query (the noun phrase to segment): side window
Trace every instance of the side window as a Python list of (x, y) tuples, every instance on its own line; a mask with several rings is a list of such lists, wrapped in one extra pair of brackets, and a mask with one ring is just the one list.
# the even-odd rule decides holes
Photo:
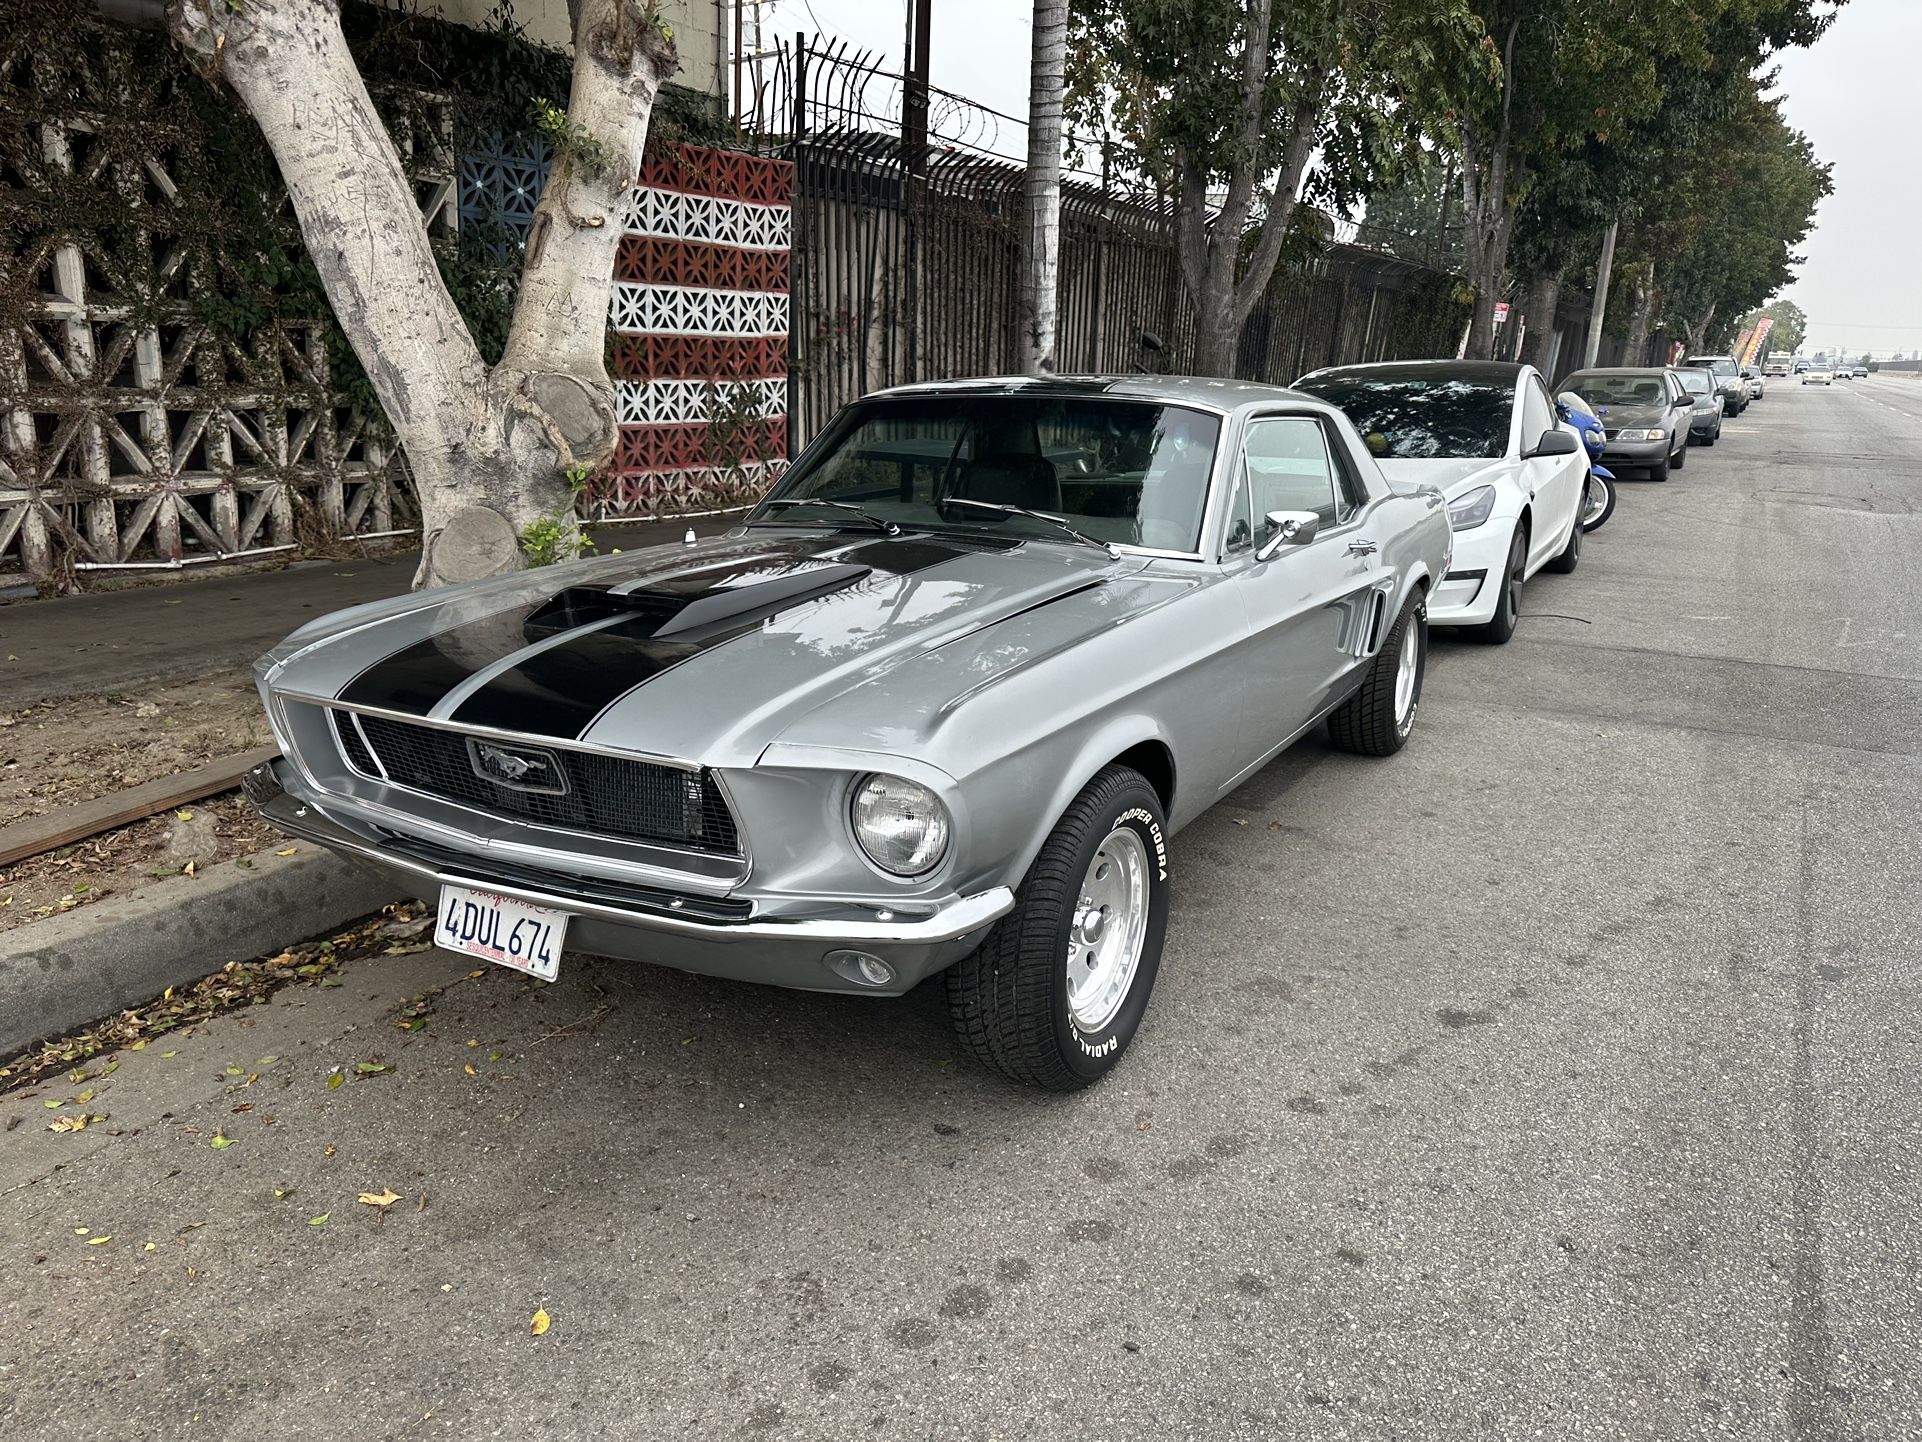
[(1543, 434), (1555, 425), (1553, 412), (1539, 381), (1530, 376), (1524, 384), (1521, 402), (1521, 449), (1525, 453), (1537, 444)]
[[(1264, 517), (1274, 511), (1313, 511), (1327, 527), (1344, 520), (1351, 507), (1338, 484), (1323, 427), (1315, 420), (1302, 417), (1257, 418), (1249, 423), (1243, 442), (1242, 476), (1237, 489), (1237, 516), (1246, 515), (1256, 545), (1266, 539), (1268, 530)], [(1238, 509), (1246, 491), (1246, 512)], [(1234, 535), (1235, 523), (1230, 520), (1230, 535)]]

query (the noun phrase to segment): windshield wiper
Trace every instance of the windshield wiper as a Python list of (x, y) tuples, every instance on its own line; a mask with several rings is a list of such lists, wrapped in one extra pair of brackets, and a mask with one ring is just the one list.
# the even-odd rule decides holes
[(824, 498), (804, 497), (771, 500), (763, 503), (766, 509), (812, 506), (829, 507), (852, 515), (879, 532), (891, 536), (900, 535), (901, 529), (896, 523), (876, 516), (855, 505)]
[(1078, 541), (1101, 550), (1112, 558), (1118, 559), (1120, 554), (1113, 544), (1095, 538), (1075, 528), (1063, 518), (1028, 508), (1006, 504), (984, 502), (968, 498), (950, 496), (937, 503), (939, 507), (956, 506), (967, 506), (1007, 515), (1017, 515), (1052, 525)]

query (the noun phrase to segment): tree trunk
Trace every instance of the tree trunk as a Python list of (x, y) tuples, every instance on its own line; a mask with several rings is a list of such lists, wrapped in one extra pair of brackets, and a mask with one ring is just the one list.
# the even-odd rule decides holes
[(1689, 355), (1705, 354), (1707, 344), (1706, 337), (1720, 303), (1712, 303), (1698, 320), (1691, 319), (1685, 322), (1689, 345)]
[(1650, 329), (1655, 298), (1650, 263), (1643, 263), (1637, 266), (1634, 288), (1634, 299), (1625, 352), (1626, 362), (1631, 365), (1646, 365)]
[(574, 529), (570, 476), (581, 477), (611, 457), (618, 432), (603, 350), (619, 227), (616, 204), (633, 177), (657, 86), (676, 68), (672, 43), (638, 0), (580, 0), (573, 86), (566, 132), (530, 232), (519, 299), (502, 362), (488, 369), (443, 282), (408, 180), (342, 36), (336, 0), (171, 0), (171, 28), (212, 79), (226, 82), (258, 124), (286, 183), (300, 231), (341, 329), (356, 353), (408, 458), (422, 513), (422, 555), (417, 588), (508, 571), (524, 564), (521, 537), (528, 524), (549, 516)]
[(1494, 308), (1506, 263), (1515, 210), (1510, 203), (1511, 117), (1513, 94), (1513, 54), (1521, 22), (1519, 18), (1511, 22), (1504, 44), (1501, 111), (1494, 135), (1484, 140), (1471, 125), (1464, 126), (1462, 137), (1462, 173), (1466, 258), (1474, 299), (1465, 354), (1470, 359), (1491, 359), (1494, 352)]
[(1034, 0), (1026, 190), (1027, 210), (1022, 298), (1022, 370), (1037, 375), (1056, 369), (1055, 357), (1062, 153), (1062, 129), (1068, 0)]
[(1526, 306), (1528, 328), (1521, 359), (1537, 368), (1552, 383), (1554, 377), (1548, 373), (1553, 363), (1553, 344), (1556, 331), (1556, 318), (1563, 275), (1560, 269), (1546, 270), (1534, 277)]

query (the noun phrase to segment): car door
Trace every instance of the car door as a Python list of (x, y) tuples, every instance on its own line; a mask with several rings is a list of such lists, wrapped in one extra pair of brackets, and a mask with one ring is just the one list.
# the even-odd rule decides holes
[[(1530, 539), (1530, 571), (1547, 561), (1565, 546), (1579, 501), (1581, 477), (1585, 472), (1584, 455), (1579, 447), (1575, 454), (1531, 457), (1522, 461), (1525, 488), (1529, 491), (1534, 522)], [(1522, 376), (1518, 404), (1520, 415), (1518, 453), (1526, 457), (1546, 432), (1559, 426), (1541, 380), (1533, 373)]]
[[(1253, 416), (1243, 428), (1222, 558), (1243, 600), (1249, 621), (1248, 678), (1239, 750), (1244, 771), (1265, 759), (1315, 718), (1375, 643), (1391, 575), (1381, 561), (1380, 538), (1368, 536), (1366, 522), (1374, 508), (1323, 419), (1310, 413)], [(1275, 534), (1264, 518), (1275, 511), (1313, 511), (1318, 519), (1317, 535), (1305, 544), (1282, 544), (1264, 558), (1262, 553)]]

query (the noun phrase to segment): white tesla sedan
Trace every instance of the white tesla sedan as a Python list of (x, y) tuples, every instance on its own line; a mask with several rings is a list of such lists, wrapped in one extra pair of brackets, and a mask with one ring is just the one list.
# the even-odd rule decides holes
[(1452, 567), (1427, 600), (1430, 624), (1473, 628), (1481, 640), (1506, 642), (1516, 626), (1523, 583), (1543, 567), (1566, 573), (1576, 569), (1583, 541), (1579, 519), (1589, 460), (1573, 428), (1561, 422), (1539, 373), (1531, 366), (1497, 362), (1439, 360), (1342, 366), (1316, 371), (1296, 382), (1294, 388), (1338, 406), (1349, 416), (1390, 479), (1436, 486), (1446, 496), (1454, 543)]

